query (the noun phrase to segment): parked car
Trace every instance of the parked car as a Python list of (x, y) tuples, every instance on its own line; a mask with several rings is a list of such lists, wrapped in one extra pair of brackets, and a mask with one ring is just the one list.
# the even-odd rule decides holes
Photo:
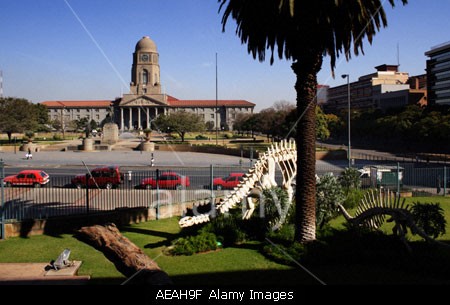
[[(119, 186), (124, 180), (124, 175), (121, 171), (119, 166), (108, 166), (96, 168), (91, 171), (91, 175), (88, 180), (88, 187), (99, 187), (109, 189), (115, 188)], [(81, 174), (74, 177), (71, 181), (72, 185), (79, 189), (86, 186), (86, 174)]]
[(185, 176), (173, 171), (168, 171), (160, 174), (158, 180), (155, 178), (144, 178), (140, 184), (140, 188), (149, 189), (153, 189), (157, 188), (157, 181), (160, 188), (169, 189), (180, 189), (185, 188), (190, 186), (190, 180), (188, 176)]
[(222, 178), (214, 178), (213, 181), (213, 187), (218, 190), (225, 189), (231, 189), (235, 187), (243, 180), (244, 174), (245, 173), (231, 173), (227, 176)]
[(45, 185), (49, 183), (50, 179), (49, 175), (45, 171), (41, 170), (24, 170), (15, 175), (8, 176), (4, 178), (3, 182), (5, 186), (32, 186), (38, 188)]

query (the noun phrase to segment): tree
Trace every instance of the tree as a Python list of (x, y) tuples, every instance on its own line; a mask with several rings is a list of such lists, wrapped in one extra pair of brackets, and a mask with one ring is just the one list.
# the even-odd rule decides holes
[(181, 138), (182, 142), (184, 142), (185, 134), (188, 132), (200, 132), (205, 130), (205, 124), (202, 117), (196, 114), (183, 111), (178, 111), (172, 113), (168, 115), (162, 115), (158, 117), (154, 123), (160, 130), (168, 130), (178, 133)]
[(316, 114), (315, 112), (316, 118), (316, 137), (322, 141), (327, 140), (330, 136), (330, 132), (328, 128), (328, 124), (327, 117), (319, 106), (316, 106)]
[(90, 130), (96, 130), (98, 127), (98, 123), (93, 119), (91, 119), (91, 121), (89, 123)]
[(285, 123), (288, 116), (294, 109), (295, 111), (295, 106), (285, 101), (279, 101), (275, 102), (273, 106), (262, 110), (258, 113), (251, 115), (254, 122), (253, 130), (262, 132), (266, 134), (268, 139), (271, 135), (273, 138), (282, 138), (288, 132), (284, 132), (285, 128)]
[[(247, 44), (247, 51), (260, 61), (266, 60), (266, 50), (271, 53), (270, 64), (274, 62), (275, 47), (279, 59), (293, 60), (292, 69), (296, 76), (295, 89), (297, 93), (297, 112), (298, 122), (296, 139), (298, 155), (297, 159), (296, 216), (296, 231), (295, 240), (304, 243), (315, 239), (315, 157), (316, 121), (315, 112), (317, 85), (317, 73), (321, 70), (323, 55), (329, 55), (332, 71), (340, 54), (344, 51), (345, 57), (349, 61), (352, 47), (355, 55), (363, 51), (363, 40), (366, 36), (371, 44), (373, 37), (381, 26), (386, 26), (387, 22), (381, 0), (351, 1), (347, 0), (323, 1), (280, 0), (217, 0), (220, 4), (219, 12), (224, 8), (222, 19), (223, 32), (230, 17), (236, 21), (237, 25), (236, 33), (243, 44)], [(394, 6), (394, 0), (389, 0), (390, 5)], [(405, 5), (408, 0), (401, 0)]]
[(49, 127), (48, 126), (50, 123), (47, 106), (46, 106), (42, 104), (32, 104), (35, 108), (35, 110), (37, 114), (37, 120), (38, 122), (37, 131), (45, 131), (45, 132), (49, 131)]
[(12, 133), (21, 133), (25, 131), (32, 131), (36, 130), (39, 124), (39, 114), (35, 105), (25, 99), (17, 98), (7, 97), (5, 98), (0, 98), (0, 131), (5, 132), (8, 136), (9, 142), (11, 142)]

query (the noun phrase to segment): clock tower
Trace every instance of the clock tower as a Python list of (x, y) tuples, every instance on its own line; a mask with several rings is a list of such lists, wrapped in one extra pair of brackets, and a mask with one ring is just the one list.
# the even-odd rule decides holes
[(161, 93), (160, 75), (159, 56), (156, 45), (148, 36), (144, 36), (136, 45), (133, 55), (132, 75), (131, 76), (130, 93), (137, 95), (160, 95)]

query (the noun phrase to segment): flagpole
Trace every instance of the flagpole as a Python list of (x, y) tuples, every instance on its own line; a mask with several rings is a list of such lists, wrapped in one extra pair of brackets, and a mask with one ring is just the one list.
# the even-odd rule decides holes
[(218, 146), (218, 112), (219, 114), (218, 107), (218, 80), (217, 63), (217, 51), (216, 53), (215, 59), (216, 75), (216, 104), (215, 119), (216, 137), (216, 146)]

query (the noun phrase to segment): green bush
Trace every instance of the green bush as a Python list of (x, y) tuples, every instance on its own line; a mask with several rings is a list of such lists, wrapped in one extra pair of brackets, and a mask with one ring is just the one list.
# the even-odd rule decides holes
[(247, 220), (245, 224), (242, 219), (242, 215), (239, 211), (233, 210), (226, 214), (222, 214), (218, 215), (215, 219), (205, 226), (202, 230), (214, 233), (219, 241), (225, 246), (230, 246), (239, 243), (243, 242), (247, 239), (247, 235), (243, 228), (244, 226), (249, 224)]
[(226, 133), (222, 136), (226, 139), (232, 139), (233, 138), (233, 134), (231, 133)]
[(426, 234), (434, 238), (435, 238), (446, 233), (446, 221), (443, 209), (441, 208), (439, 203), (425, 203), (415, 202), (412, 206), (411, 212), (416, 223)]
[(355, 168), (346, 168), (339, 178), (339, 181), (344, 190), (347, 192), (352, 189), (359, 189), (361, 186), (360, 172)]
[(280, 244), (289, 244), (293, 242), (295, 234), (295, 226), (292, 224), (288, 224), (283, 226), (279, 229), (280, 230), (268, 232), (266, 236), (268, 239), (275, 243)]
[(207, 136), (203, 135), (198, 135), (194, 138), (197, 140), (208, 140), (209, 138)]
[(215, 234), (208, 232), (202, 232), (198, 235), (194, 236), (190, 236), (183, 238), (179, 238), (173, 242), (173, 248), (169, 251), (173, 255), (191, 255), (197, 253), (204, 252), (217, 249), (217, 238)]
[(52, 138), (54, 139), (52, 140), (59, 141), (63, 140), (62, 135), (56, 134), (54, 134)]
[(265, 189), (262, 196), (264, 207), (264, 228), (266, 232), (271, 231), (279, 230), (283, 225), (289, 218), (292, 213), (292, 203), (288, 201), (288, 196), (287, 192), (283, 189), (279, 187), (269, 189)]
[(331, 173), (330, 174), (326, 174), (318, 179), (316, 186), (316, 223), (319, 228), (321, 228), (331, 220), (339, 215), (338, 204), (342, 204), (345, 199), (341, 184), (339, 183), (337, 178)]
[(349, 189), (346, 194), (345, 197), (343, 204), (343, 206), (347, 209), (351, 209), (357, 207), (363, 198), (365, 193), (365, 191), (360, 189)]

